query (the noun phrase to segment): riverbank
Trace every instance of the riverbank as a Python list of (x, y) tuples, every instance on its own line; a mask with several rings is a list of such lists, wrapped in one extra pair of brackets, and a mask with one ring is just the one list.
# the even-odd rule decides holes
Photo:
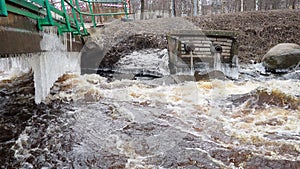
[(247, 63), (252, 60), (256, 62), (260, 62), (263, 55), (272, 47), (280, 43), (295, 43), (300, 44), (300, 36), (299, 32), (300, 28), (300, 10), (276, 10), (272, 11), (246, 12), (236, 13), (215, 15), (195, 17), (190, 17), (186, 19), (195, 24), (198, 28), (205, 29), (217, 30), (219, 29), (224, 30), (237, 31), (239, 35), (237, 39), (239, 44), (239, 57), (241, 62)]
[[(227, 30), (239, 32), (239, 35), (237, 39), (239, 44), (239, 54), (240, 62), (244, 63), (255, 62), (260, 62), (262, 57), (271, 47), (284, 42), (300, 44), (300, 36), (299, 32), (300, 28), (300, 10), (278, 10), (276, 11), (261, 11), (225, 14), (200, 16), (196, 17), (174, 18), (163, 18), (130, 22), (115, 21), (104, 28), (91, 30), (91, 36), (88, 42), (96, 42), (104, 51), (104, 61), (102, 65), (110, 65), (113, 59), (113, 62), (137, 49), (152, 48), (150, 47), (157, 46), (160, 48), (166, 47), (166, 43), (164, 43), (164, 35), (172, 31), (187, 30), (194, 30), (198, 29), (207, 30)], [(137, 44), (142, 44), (144, 43), (141, 48), (137, 48)]]

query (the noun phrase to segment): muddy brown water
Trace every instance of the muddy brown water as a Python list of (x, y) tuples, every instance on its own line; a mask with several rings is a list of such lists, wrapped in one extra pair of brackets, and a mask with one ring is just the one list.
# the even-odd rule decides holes
[(176, 168), (286, 168), (297, 169), (300, 165), (300, 116), (299, 112), (300, 80), (297, 71), (289, 74), (267, 77), (260, 76), (255, 70), (250, 69), (241, 71), (240, 80), (223, 80), (213, 79), (195, 82), (191, 81), (174, 84), (151, 85), (151, 81), (123, 80), (108, 81), (108, 79), (95, 74), (88, 75), (66, 74), (55, 83), (44, 103), (38, 105), (34, 103), (33, 76), (31, 72), (9, 79), (1, 80), (0, 101), (0, 134), (0, 168), (7, 168)]

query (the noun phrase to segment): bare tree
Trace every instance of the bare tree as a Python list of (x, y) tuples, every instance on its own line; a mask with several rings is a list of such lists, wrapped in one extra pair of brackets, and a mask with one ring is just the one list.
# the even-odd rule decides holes
[(176, 18), (176, 2), (175, 4), (176, 1), (175, 0), (171, 0), (171, 10), (172, 16), (175, 16)]
[(241, 10), (239, 11), (243, 12), (244, 10), (244, 0), (241, 0)]
[(296, 0), (292, 0), (291, 4), (292, 8), (292, 9), (296, 9)]
[(141, 0), (141, 14), (140, 19), (143, 20), (144, 19), (145, 5), (145, 0)]

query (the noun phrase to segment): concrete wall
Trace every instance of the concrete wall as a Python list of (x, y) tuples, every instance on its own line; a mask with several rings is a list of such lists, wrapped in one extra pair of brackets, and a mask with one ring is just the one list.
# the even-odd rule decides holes
[[(16, 28), (6, 27), (2, 27), (3, 31), (0, 30), (0, 37), (1, 38), (0, 57), (5, 57), (0, 60), (8, 63), (2, 63), (3, 70), (0, 71), (9, 71), (16, 69), (20, 72), (25, 72), (32, 69), (34, 73), (35, 101), (38, 104), (42, 102), (49, 93), (51, 88), (56, 80), (65, 73), (72, 72), (80, 74), (80, 63), (81, 51), (80, 44), (82, 47), (81, 41), (77, 41), (71, 38), (71, 34), (67, 33), (62, 36), (58, 36), (56, 27), (48, 27), (44, 29), (44, 32), (35, 32), (32, 30), (27, 30)], [(78, 43), (79, 45), (74, 44), (74, 42)]]

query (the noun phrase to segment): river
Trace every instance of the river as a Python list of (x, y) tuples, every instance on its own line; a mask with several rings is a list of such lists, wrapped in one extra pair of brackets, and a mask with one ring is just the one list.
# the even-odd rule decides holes
[[(147, 79), (129, 80), (110, 80), (97, 74), (83, 75), (69, 73), (64, 75), (57, 80), (45, 101), (37, 106), (34, 102), (33, 73), (29, 70), (1, 71), (0, 94), (1, 103), (0, 118), (0, 124), (1, 168), (114, 168), (153, 168), (157, 169), (170, 168), (212, 168), (278, 168), (300, 168), (300, 106), (300, 71), (296, 70), (286, 74), (276, 75), (262, 75), (260, 64), (239, 65), (238, 76), (224, 80), (214, 79), (200, 81), (168, 82), (167, 66), (163, 64), (164, 52), (155, 49), (146, 51), (135, 51), (132, 55), (137, 58), (149, 58), (149, 54), (156, 53), (157, 58), (135, 65), (140, 62), (128, 61), (132, 56), (118, 62), (123, 71), (128, 69), (121, 66), (127, 65), (131, 67), (144, 66), (152, 72), (156, 71), (165, 77), (152, 80)], [(148, 68), (154, 65), (160, 69)], [(151, 60), (153, 64), (147, 65)]]

